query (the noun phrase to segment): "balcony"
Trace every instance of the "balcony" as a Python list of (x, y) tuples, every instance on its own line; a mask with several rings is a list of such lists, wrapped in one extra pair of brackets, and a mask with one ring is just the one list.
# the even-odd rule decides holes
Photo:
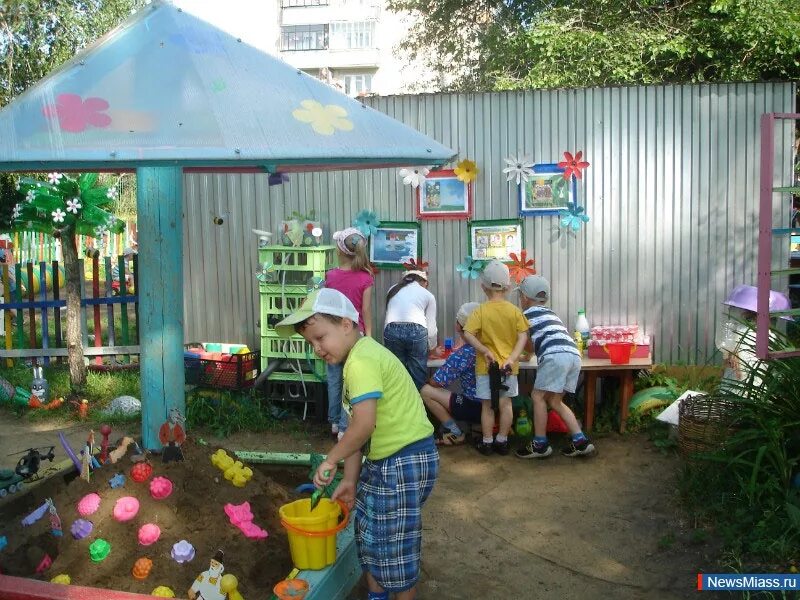
[[(334, 21), (359, 21), (378, 20), (381, 15), (381, 5), (370, 0), (363, 2), (356, 0), (319, 0), (320, 4), (313, 4), (314, 0), (283, 0), (281, 15), (281, 25), (285, 26), (296, 25), (304, 25), (316, 23), (328, 23)], [(310, 3), (300, 6), (285, 6), (287, 2), (305, 2)]]
[(326, 67), (331, 69), (352, 68), (378, 68), (380, 61), (380, 50), (375, 48), (367, 49), (348, 49), (336, 50), (332, 49), (322, 50), (286, 50), (281, 52), (281, 56), (292, 66), (301, 69), (319, 69)]

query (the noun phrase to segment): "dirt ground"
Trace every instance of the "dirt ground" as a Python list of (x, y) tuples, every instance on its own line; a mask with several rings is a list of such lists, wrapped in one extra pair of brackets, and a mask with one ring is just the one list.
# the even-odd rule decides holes
[[(620, 436), (613, 434), (595, 439), (599, 454), (590, 460), (576, 460), (558, 456), (542, 461), (523, 461), (512, 457), (482, 456), (467, 446), (442, 449), (440, 477), (424, 512), (423, 564), (419, 598), (459, 599), (473, 597), (494, 598), (608, 597), (618, 599), (682, 598), (696, 595), (696, 573), (714, 570), (719, 552), (717, 544), (693, 533), (682, 519), (674, 486), (679, 460), (654, 448), (644, 436)], [(226, 447), (244, 450), (296, 452), (325, 451), (332, 444), (323, 430), (311, 427), (306, 431), (285, 433), (237, 434), (221, 441), (204, 435), (210, 445), (223, 442)], [(6, 462), (7, 447), (8, 435), (0, 437), (0, 454)], [(204, 557), (195, 566), (204, 568), (206, 561)], [(13, 435), (24, 435), (16, 425)]]

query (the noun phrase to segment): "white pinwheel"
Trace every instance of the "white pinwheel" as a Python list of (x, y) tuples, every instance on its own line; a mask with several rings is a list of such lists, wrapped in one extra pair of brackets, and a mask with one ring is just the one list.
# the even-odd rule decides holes
[(509, 157), (503, 160), (508, 166), (502, 170), (507, 176), (507, 181), (516, 180), (517, 186), (523, 181), (527, 182), (533, 175), (533, 162), (530, 156), (523, 155)]
[(51, 214), (55, 223), (60, 223), (64, 222), (64, 219), (67, 213), (59, 209), (54, 210)]
[(67, 208), (66, 207), (67, 212), (72, 212), (73, 214), (77, 214), (78, 210), (82, 208), (82, 205), (79, 198), (76, 197), (71, 200), (67, 200), (66, 204)]
[(403, 178), (404, 185), (410, 185), (414, 188), (416, 188), (423, 184), (430, 170), (428, 167), (414, 167), (412, 168), (404, 168), (399, 170), (398, 175)]

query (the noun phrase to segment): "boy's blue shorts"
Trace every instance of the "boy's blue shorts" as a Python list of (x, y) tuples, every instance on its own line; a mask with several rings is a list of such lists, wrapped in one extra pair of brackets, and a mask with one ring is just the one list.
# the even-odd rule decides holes
[(438, 474), (439, 462), (438, 452), (432, 437), (411, 444), (390, 457), (375, 461), (366, 460), (362, 467), (356, 499), (355, 514), (355, 533), (360, 563), (363, 570), (368, 571), (385, 590), (395, 593), (411, 589), (418, 582), (420, 567), (422, 531), (421, 508), (432, 490)]

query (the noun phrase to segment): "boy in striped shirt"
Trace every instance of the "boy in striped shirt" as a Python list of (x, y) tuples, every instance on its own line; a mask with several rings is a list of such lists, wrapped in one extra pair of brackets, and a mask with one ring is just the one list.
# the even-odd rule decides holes
[(537, 372), (532, 396), (534, 415), (534, 438), (525, 446), (515, 451), (516, 457), (528, 459), (545, 458), (553, 453), (546, 436), (546, 429), (548, 408), (556, 411), (567, 426), (571, 435), (571, 443), (561, 451), (567, 457), (587, 456), (595, 453), (595, 448), (581, 429), (573, 412), (562, 400), (565, 392), (575, 393), (582, 364), (580, 354), (574, 341), (558, 316), (550, 309), (545, 306), (550, 300), (550, 283), (541, 276), (533, 275), (525, 278), (518, 288), (523, 314), (529, 323), (529, 331), (537, 359)]

